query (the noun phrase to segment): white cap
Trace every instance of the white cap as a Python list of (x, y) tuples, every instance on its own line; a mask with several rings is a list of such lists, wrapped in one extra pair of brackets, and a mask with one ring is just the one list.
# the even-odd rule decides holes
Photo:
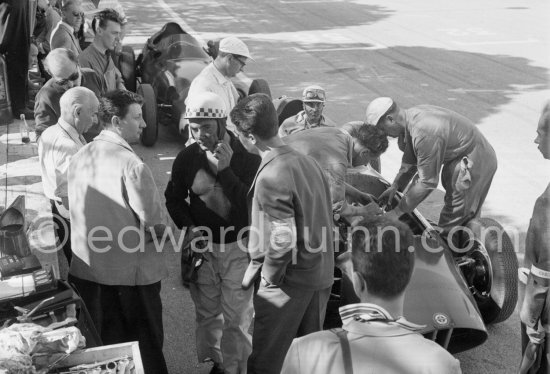
[(226, 53), (238, 55), (243, 56), (247, 58), (252, 59), (248, 48), (245, 43), (238, 38), (233, 36), (224, 38), (220, 42), (219, 47), (219, 51)]
[(385, 115), (392, 106), (394, 102), (391, 98), (387, 97), (378, 97), (369, 103), (366, 110), (366, 118), (365, 123), (376, 126), (381, 118), (381, 117)]
[(184, 116), (185, 119), (194, 118), (226, 118), (227, 114), (224, 103), (220, 96), (211, 92), (205, 91), (190, 97), (186, 104), (186, 110)]

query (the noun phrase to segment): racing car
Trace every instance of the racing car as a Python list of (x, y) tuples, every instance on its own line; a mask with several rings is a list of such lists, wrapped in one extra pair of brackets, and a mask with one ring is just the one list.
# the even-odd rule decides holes
[[(471, 220), (463, 228), (452, 230), (456, 235), (444, 236), (435, 224), (426, 219), (417, 209), (399, 218), (410, 227), (414, 235), (415, 270), (405, 296), (404, 314), (411, 322), (426, 325), (422, 332), (425, 337), (435, 341), (452, 353), (462, 352), (482, 344), (488, 337), (486, 325), (506, 321), (514, 311), (518, 296), (518, 262), (511, 239), (500, 224), (492, 219), (484, 217)], [(340, 251), (336, 261), (335, 278), (325, 320), (325, 329), (342, 325), (337, 307), (358, 301), (349, 277), (351, 266), (349, 255), (341, 255), (347, 248), (350, 227), (340, 224)], [(377, 197), (391, 185), (372, 166), (360, 169), (350, 169), (346, 175), (347, 182), (362, 191)], [(303, 108), (300, 99), (282, 97), (274, 100), (280, 123)], [(398, 193), (390, 205), (396, 207), (402, 195)]]
[[(168, 123), (178, 125), (180, 134), (186, 141), (188, 136), (187, 123), (181, 116), (185, 111), (185, 103), (191, 82), (217, 55), (219, 41), (209, 41), (205, 47), (193, 36), (183, 30), (179, 23), (169, 22), (147, 40), (140, 54), (136, 60), (133, 51), (129, 46), (124, 46), (119, 63), (119, 68), (126, 84), (127, 89), (136, 91), (144, 97), (143, 116), (147, 125), (141, 136), (142, 143), (147, 146), (152, 146), (156, 142), (159, 122)], [(240, 71), (232, 80), (241, 98), (249, 94), (261, 92), (271, 96), (269, 86), (265, 80), (261, 79), (252, 80)]]
[[(518, 262), (511, 239), (498, 222), (489, 218), (480, 218), (469, 221), (459, 232), (463, 233), (461, 240), (457, 242), (441, 234), (436, 225), (427, 220), (417, 209), (399, 218), (410, 227), (414, 235), (415, 270), (405, 296), (404, 314), (408, 320), (426, 326), (422, 332), (425, 337), (435, 341), (452, 353), (458, 353), (475, 347), (483, 343), (487, 338), (486, 324), (501, 322), (507, 319), (513, 312), (517, 303), (518, 277)], [(335, 282), (327, 311), (327, 320), (331, 327), (338, 325), (338, 305), (359, 302), (353, 291), (349, 276), (351, 265), (349, 258), (337, 258), (338, 268), (335, 272)], [(391, 185), (372, 168), (366, 168), (358, 172), (348, 172), (347, 181), (355, 187), (377, 197)], [(393, 207), (398, 203), (401, 195), (394, 198)], [(340, 237), (345, 241), (346, 233), (341, 231)]]

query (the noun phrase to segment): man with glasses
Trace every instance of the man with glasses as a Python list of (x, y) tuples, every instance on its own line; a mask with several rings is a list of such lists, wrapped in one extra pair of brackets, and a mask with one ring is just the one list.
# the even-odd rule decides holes
[(65, 48), (71, 50), (78, 56), (82, 51), (80, 47), (79, 42), (74, 33), (79, 30), (83, 20), (83, 11), (81, 5), (80, 0), (67, 0), (61, 8), (62, 14), (61, 20), (51, 33), (50, 44), (51, 49), (60, 48)]
[(312, 85), (305, 88), (302, 95), (303, 110), (294, 116), (286, 119), (279, 128), (279, 136), (282, 137), (289, 135), (296, 132), (316, 127), (330, 126), (332, 125), (326, 123), (325, 118), (322, 114), (325, 105), (326, 95), (325, 90), (321, 87), (317, 85)]
[[(88, 88), (98, 97), (102, 95), (106, 92), (106, 88), (97, 73), (90, 69), (84, 69), (79, 67), (76, 55), (71, 51), (64, 48), (58, 48), (51, 51), (45, 59), (45, 65), (52, 77), (44, 85), (38, 92), (35, 99), (35, 133), (36, 131), (37, 140), (45, 129), (57, 123), (61, 113), (59, 101), (64, 92), (73, 87), (78, 86), (82, 86)], [(86, 133), (85, 138), (90, 141), (93, 137), (93, 134), (98, 133), (95, 125), (90, 131)]]
[[(236, 104), (239, 98), (237, 90), (231, 80), (238, 73), (243, 70), (247, 62), (251, 57), (248, 47), (239, 38), (231, 36), (225, 38), (220, 41), (218, 54), (213, 62), (201, 71), (192, 82), (188, 94), (188, 99), (199, 93), (206, 91), (214, 93), (221, 97), (226, 106), (226, 112), (229, 113)], [(226, 128), (234, 132), (235, 127), (228, 117)]]

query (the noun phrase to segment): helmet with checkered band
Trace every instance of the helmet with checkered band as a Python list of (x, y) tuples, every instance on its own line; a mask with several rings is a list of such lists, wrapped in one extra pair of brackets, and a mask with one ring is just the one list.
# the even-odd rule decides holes
[(220, 119), (228, 117), (224, 102), (219, 95), (211, 92), (202, 92), (202, 93), (194, 95), (188, 99), (184, 116), (186, 119), (197, 118), (206, 118)]

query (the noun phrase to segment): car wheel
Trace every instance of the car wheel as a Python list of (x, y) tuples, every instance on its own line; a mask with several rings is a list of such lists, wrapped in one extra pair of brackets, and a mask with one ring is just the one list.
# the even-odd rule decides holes
[(136, 65), (135, 54), (133, 48), (129, 46), (123, 46), (119, 61), (119, 69), (122, 75), (126, 89), (136, 93)]
[(141, 141), (143, 145), (148, 146), (153, 146), (157, 140), (158, 132), (157, 109), (156, 96), (153, 87), (149, 84), (142, 84), (139, 86), (138, 93), (143, 97), (144, 101), (142, 110), (143, 112), (143, 117), (146, 123), (146, 127), (143, 131), (141, 135)]
[(464, 246), (468, 251), (461, 261), (461, 269), (472, 293), (485, 323), (496, 323), (504, 321), (513, 313), (517, 302), (518, 294), (518, 260), (511, 239), (498, 222), (489, 218), (478, 218), (468, 222), (466, 231), (469, 235), (465, 238)]
[(262, 79), (254, 79), (251, 84), (249, 90), (248, 95), (251, 95), (256, 93), (260, 93), (267, 94), (270, 98), (272, 97), (269, 85), (266, 80)]

